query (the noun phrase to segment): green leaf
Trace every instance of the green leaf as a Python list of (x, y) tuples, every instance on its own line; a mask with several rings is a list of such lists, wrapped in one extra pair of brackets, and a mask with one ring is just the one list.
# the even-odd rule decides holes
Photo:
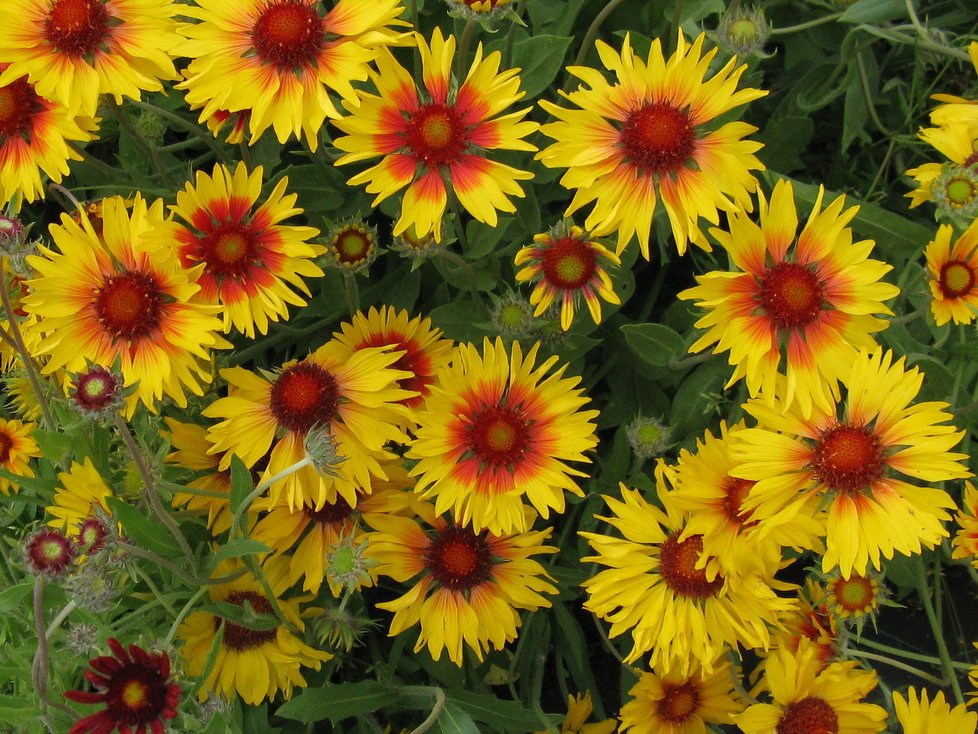
[(685, 347), (683, 337), (675, 331), (661, 324), (647, 323), (643, 324), (627, 324), (620, 327), (626, 342), (634, 353), (650, 365), (658, 367), (665, 367), (677, 357), (684, 353)]
[[(840, 152), (844, 153), (855, 139), (864, 136), (864, 129), (869, 119), (869, 103), (866, 96), (857, 59), (853, 59), (850, 63), (844, 103), (843, 126)], [(869, 69), (867, 69), (867, 74), (870, 78), (869, 85), (871, 90), (873, 85)], [(863, 57), (864, 67), (869, 65), (866, 61), (867, 55)]]
[(907, 17), (907, 12), (904, 0), (859, 0), (849, 6), (839, 19), (839, 22), (858, 24), (865, 23), (875, 23), (883, 21), (893, 20)]
[(33, 583), (28, 579), (6, 589), (0, 592), (0, 613), (5, 613), (20, 608), (24, 601), (32, 592)]
[(161, 556), (169, 559), (180, 555), (180, 550), (163, 525), (142, 515), (139, 511), (118, 497), (108, 496), (106, 502), (109, 508), (122, 525), (124, 532), (136, 545), (140, 545)]
[(438, 731), (444, 734), (480, 734), (480, 730), (468, 713), (450, 699), (446, 703), (437, 720), (433, 731)]
[(236, 513), (244, 500), (254, 489), (253, 479), (251, 473), (240, 458), (236, 455), (232, 455), (231, 460), (231, 474), (230, 507), (231, 513)]
[(306, 688), (289, 701), (278, 708), (275, 714), (281, 717), (306, 723), (314, 723), (327, 718), (334, 724), (345, 718), (356, 717), (375, 711), (397, 700), (397, 693), (375, 681), (367, 680), (354, 683), (331, 684), (316, 688)]
[(249, 538), (239, 538), (230, 541), (224, 545), (210, 557), (211, 563), (216, 566), (226, 559), (269, 552), (273, 549), (259, 541)]
[(5, 725), (22, 724), (26, 724), (30, 723), (39, 717), (40, 713), (36, 706), (33, 702), (26, 699), (21, 699), (5, 698), (5, 705), (0, 706), (0, 719)]
[(54, 462), (59, 462), (72, 452), (75, 441), (69, 436), (62, 433), (38, 429), (33, 432), (33, 437), (44, 456)]
[(521, 88), (526, 94), (525, 99), (532, 99), (549, 87), (562, 67), (565, 54), (573, 37), (567, 36), (536, 35), (514, 43), (512, 66), (521, 68)]
[(489, 694), (480, 694), (462, 690), (452, 690), (447, 693), (448, 705), (453, 705), (468, 715), (470, 719), (492, 725), (500, 730), (512, 733), (534, 731), (539, 728), (540, 722), (536, 714), (525, 708), (517, 701), (503, 700)]

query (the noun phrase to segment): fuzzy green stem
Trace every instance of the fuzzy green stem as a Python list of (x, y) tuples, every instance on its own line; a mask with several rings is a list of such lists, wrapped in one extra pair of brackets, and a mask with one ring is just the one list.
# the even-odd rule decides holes
[(444, 708), (446, 701), (446, 694), (442, 688), (435, 686), (403, 686), (396, 688), (398, 692), (405, 695), (431, 695), (433, 698), (433, 704), (431, 712), (425, 720), (417, 727), (412, 730), (409, 734), (423, 734), (431, 729), (437, 721)]
[(464, 26), (460, 37), (456, 59), (456, 77), (460, 85), (464, 78), (468, 53), (468, 49), (471, 43), (471, 39), (477, 24), (475, 20), (468, 20)]
[(342, 274), (344, 287), (344, 293), (349, 313), (352, 316), (360, 310), (359, 296), (359, 292), (354, 273), (344, 270)]
[[(887, 653), (912, 660), (931, 664), (938, 667), (942, 664), (940, 658), (904, 650), (897, 648), (865, 638), (857, 638), (855, 641), (860, 645), (872, 648)], [(964, 670), (970, 670), (973, 666), (967, 663), (961, 663), (956, 661), (952, 661), (952, 666), (957, 669)]]
[(279, 472), (261, 483), (248, 495), (244, 499), (236, 510), (232, 520), (232, 524), (229, 537), (233, 538), (237, 537), (238, 531), (242, 518), (245, 514), (253, 502), (273, 484), (312, 463), (310, 456), (305, 456), (304, 458)]
[(186, 130), (207, 144), (220, 160), (225, 163), (229, 162), (228, 156), (210, 133), (203, 130), (198, 125), (179, 116), (169, 111), (149, 103), (137, 100), (127, 99), (127, 103), (140, 109), (154, 113)]
[(48, 669), (48, 645), (43, 615), (43, 598), (44, 578), (39, 575), (35, 579), (33, 594), (33, 608), (37, 646), (32, 665), (32, 679), (34, 690), (38, 694), (40, 711), (44, 714), (49, 703), (47, 697)]
[(919, 577), (918, 582), (918, 593), (922, 602), (937, 645), (938, 653), (944, 674), (951, 686), (957, 703), (964, 704), (964, 699), (944, 637), (941, 621), (937, 616), (931, 596), (927, 580), (927, 569), (921, 557), (917, 556), (914, 560), (918, 566)]
[(828, 23), (833, 22), (842, 16), (844, 12), (839, 12), (802, 23), (796, 25), (770, 29), (769, 36), (788, 34), (802, 31)]
[[(8, 324), (10, 333), (15, 342), (18, 355), (25, 368), (27, 376), (40, 408), (45, 428), (50, 431), (54, 431), (57, 427), (42, 389), (36, 367), (23, 339), (5, 282), (0, 285), (0, 297)], [(0, 256), (0, 274), (6, 270), (6, 256)]]
[(846, 654), (850, 656), (883, 663), (890, 666), (907, 672), (935, 685), (942, 686), (946, 683), (939, 678), (907, 664), (889, 657), (861, 650), (847, 649)]
[(59, 612), (47, 627), (45, 635), (48, 641), (74, 609), (77, 608), (78, 604), (76, 600), (70, 600)]
[(149, 468), (132, 432), (120, 413), (116, 412), (113, 416), (113, 421), (118, 433), (131, 456), (144, 485), (144, 493), (153, 512), (174, 538), (187, 559), (193, 559), (193, 552), (179, 528), (163, 506)]
[(173, 639), (179, 626), (195, 604), (207, 591), (206, 585), (197, 590), (187, 602), (175, 618), (164, 641), (164, 646), (169, 645)]
[[(576, 57), (573, 65), (578, 67), (582, 65), (591, 46), (594, 42), (596, 38), (601, 26), (610, 14), (620, 5), (623, 0), (609, 0), (603, 9), (599, 12), (586, 31), (582, 44)], [(571, 77), (569, 74), (563, 88), (565, 91), (570, 81)]]
[(439, 249), (437, 252), (438, 256), (458, 267), (464, 275), (475, 302), (479, 308), (481, 314), (487, 319), (489, 315), (489, 309), (480, 291), (475, 273), (470, 264), (461, 256), (453, 252), (446, 249)]

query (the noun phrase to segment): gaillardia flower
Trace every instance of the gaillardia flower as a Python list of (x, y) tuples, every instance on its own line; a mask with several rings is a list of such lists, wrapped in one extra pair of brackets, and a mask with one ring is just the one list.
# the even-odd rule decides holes
[(333, 122), (346, 135), (333, 141), (336, 147), (347, 153), (335, 162), (339, 165), (383, 156), (381, 162), (348, 180), (349, 185), (367, 184), (366, 191), (376, 195), (373, 206), (407, 186), (393, 234), (398, 236), (413, 226), (416, 238), (433, 231), (436, 240), (441, 238), (441, 223), (448, 199), (448, 186), (461, 204), (476, 220), (496, 226), (497, 210), (509, 213), (516, 211), (508, 197), (525, 195), (517, 181), (532, 179), (532, 174), (483, 157), (484, 150), (537, 150), (522, 138), (538, 129), (535, 122), (523, 121), (530, 108), (496, 117), (520, 99), (518, 68), (499, 72), (500, 52), (484, 57), (480, 43), (468, 73), (457, 90), (453, 87), (452, 72), (455, 49), (455, 37), (443, 38), (440, 29), (434, 29), (430, 46), (420, 34), (415, 34), (422, 60), (425, 91), (418, 91), (411, 76), (385, 48), (376, 59), (378, 73), (370, 73), (379, 94), (361, 92), (358, 102), (344, 102), (350, 115)]
[(601, 322), (601, 307), (599, 298), (614, 305), (620, 304), (620, 299), (614, 291), (612, 282), (605, 267), (620, 265), (620, 259), (578, 227), (561, 222), (547, 232), (535, 235), (533, 239), (536, 244), (522, 247), (515, 256), (515, 266), (523, 266), (516, 274), (516, 282), (535, 282), (529, 301), (535, 307), (534, 316), (541, 316), (555, 301), (559, 301), (561, 328), (565, 331), (570, 328), (578, 302), (582, 296), (595, 324)]
[(28, 283), (34, 291), (23, 300), (25, 310), (39, 318), (35, 330), (43, 336), (38, 352), (48, 357), (43, 369), (47, 374), (62, 368), (77, 373), (91, 364), (113, 365), (118, 359), (125, 386), (136, 385), (125, 406), (130, 416), (140, 401), (155, 413), (157, 402), (166, 394), (182, 407), (187, 406), (185, 388), (198, 395), (203, 393), (202, 385), (210, 381), (210, 349), (231, 346), (218, 333), (222, 324), (215, 314), (217, 307), (191, 302), (199, 288), (194, 281), (199, 271), (185, 271), (170, 247), (150, 243), (149, 230), (162, 220), (162, 202), (158, 200), (150, 208), (137, 193), (130, 215), (121, 196), (104, 200), (101, 232), (97, 233), (85, 215), (78, 224), (64, 213), (61, 225), (51, 225), (50, 232), (60, 252), (40, 246), (40, 255), (27, 258), (39, 276)]
[(882, 707), (861, 701), (877, 684), (876, 672), (859, 669), (856, 662), (834, 662), (823, 668), (817, 658), (813, 647), (803, 644), (796, 653), (782, 647), (768, 658), (764, 679), (774, 703), (755, 703), (733, 718), (743, 734), (810, 734), (827, 732), (873, 734), (885, 728), (887, 713)]
[(658, 495), (665, 511), (645, 500), (639, 491), (621, 485), (622, 500), (604, 496), (613, 517), (600, 517), (625, 537), (581, 531), (595, 553), (580, 560), (608, 566), (581, 584), (589, 597), (583, 606), (611, 624), (609, 635), (612, 639), (630, 630), (633, 644), (623, 662), (630, 663), (651, 651), (649, 665), (685, 675), (697, 664), (708, 674), (726, 646), (768, 649), (772, 630), (794, 606), (794, 601), (776, 596), (770, 578), (753, 570), (731, 579), (719, 573), (710, 578), (702, 567), (703, 537), (695, 535), (682, 539), (685, 520), (660, 483)]
[(71, 537), (77, 536), (83, 523), (100, 512), (108, 514), (106, 498), (112, 496), (112, 491), (87, 455), (82, 463), (72, 462), (69, 471), (57, 474), (62, 486), (54, 493), (53, 504), (46, 507), (46, 512), (53, 518), (46, 524), (63, 531)]
[(174, 244), (185, 267), (192, 268), (200, 262), (205, 265), (198, 278), (200, 290), (195, 298), (204, 303), (222, 306), (225, 333), (236, 329), (250, 338), (267, 332), (269, 321), (287, 320), (289, 304), (303, 307), (307, 301), (295, 291), (310, 295), (303, 278), (323, 276), (323, 271), (311, 260), (326, 250), (320, 246), (306, 242), (319, 233), (312, 227), (281, 224), (284, 220), (304, 211), (295, 206), (297, 194), (285, 194), (289, 178), (283, 177), (260, 205), (263, 170), (261, 166), (249, 173), (242, 162), (232, 172), (221, 164), (216, 165), (211, 176), (198, 170), (195, 182), (178, 193), (173, 213), (187, 224), (167, 221), (157, 229), (157, 236)]
[[(30, 478), (36, 476), (29, 463), (30, 459), (42, 456), (40, 449), (33, 437), (33, 433), (37, 426), (32, 423), (24, 423), (19, 420), (8, 420), (0, 418), (0, 468), (14, 475)], [(16, 482), (5, 477), (0, 477), (0, 494), (7, 495), (12, 491), (19, 492), (19, 486)]]
[[(70, 142), (87, 142), (96, 137), (90, 133), (96, 127), (93, 119), (70, 116), (66, 107), (43, 97), (24, 75), (11, 76), (7, 67), (5, 72), (0, 74), (0, 201), (6, 202), (18, 195), (31, 202), (45, 194), (41, 176), (42, 172), (55, 183), (60, 183), (63, 177), (69, 173), (68, 160), (81, 160), (82, 156), (70, 147)], [(4, 70), (3, 58), (0, 54), (0, 71)], [(18, 24), (6, 24), (8, 29)]]
[(902, 727), (903, 734), (937, 734), (941, 732), (968, 734), (974, 734), (978, 721), (978, 713), (970, 711), (962, 704), (951, 707), (947, 702), (942, 691), (938, 691), (930, 701), (927, 690), (923, 689), (918, 693), (914, 687), (909, 687), (905, 696), (897, 691), (893, 693), (893, 707), (898, 721)]
[(932, 296), (930, 308), (937, 325), (943, 325), (951, 321), (957, 324), (968, 324), (974, 321), (978, 307), (978, 219), (952, 243), (954, 228), (950, 225), (941, 225), (934, 238), (925, 249), (930, 288)]
[(586, 67), (568, 67), (569, 72), (587, 84), (569, 93), (560, 92), (577, 109), (566, 109), (543, 100), (539, 104), (558, 121), (544, 125), (540, 131), (557, 141), (536, 155), (550, 168), (568, 168), (559, 182), (576, 193), (566, 212), (567, 216), (593, 201), (595, 205), (585, 221), (585, 229), (597, 237), (617, 232), (618, 253), (636, 236), (644, 257), (648, 259), (652, 219), (659, 199), (666, 210), (679, 253), (684, 253), (688, 242), (710, 249), (699, 223), (701, 218), (718, 225), (720, 211), (751, 210), (750, 196), (757, 183), (751, 172), (765, 168), (754, 154), (762, 144), (742, 139), (757, 128), (736, 120), (714, 130), (711, 121), (735, 108), (768, 93), (752, 88), (737, 90), (737, 84), (747, 65), (737, 66), (734, 58), (708, 80), (705, 76), (717, 49), (703, 55), (704, 33), (690, 45), (680, 31), (676, 52), (666, 60), (659, 38), (653, 42), (645, 62), (633, 52), (627, 35), (620, 54), (601, 41), (595, 43), (603, 65), (618, 77), (611, 85), (600, 71)]
[(707, 726), (731, 724), (733, 715), (743, 710), (743, 705), (733, 690), (733, 676), (738, 674), (732, 670), (729, 660), (721, 660), (711, 667), (712, 673), (704, 673), (696, 663), (686, 674), (660, 666), (649, 672), (641, 672), (639, 680), (629, 691), (630, 700), (623, 705), (620, 714), (621, 725), (618, 732), (633, 734), (707, 734)]
[(200, 21), (179, 27), (186, 40), (179, 48), (179, 53), (194, 59), (183, 73), (186, 78), (177, 88), (187, 89), (187, 102), (194, 107), (204, 106), (200, 118), (206, 120), (217, 114), (249, 111), (248, 123), (252, 144), (271, 126), (280, 144), (303, 134), (312, 152), (318, 148), (320, 130), (326, 117), (340, 116), (329, 97), (329, 91), (355, 103), (356, 93), (350, 82), (367, 79), (367, 63), (375, 57), (378, 48), (399, 41), (403, 35), (388, 28), (404, 10), (397, 0), (340, 0), (323, 16), (318, 0), (194, 0), (196, 4), (182, 6), (180, 13)]
[(875, 244), (869, 240), (853, 242), (849, 223), (859, 210), (856, 206), (843, 211), (844, 196), (837, 197), (823, 212), (821, 208), (824, 191), (821, 187), (806, 225), (795, 238), (798, 224), (791, 182), (781, 179), (775, 186), (769, 203), (759, 191), (759, 226), (741, 211), (728, 214), (729, 231), (710, 230), (725, 248), (737, 271), (716, 271), (697, 277), (698, 285), (680, 293), (678, 298), (695, 301), (708, 312), (695, 324), (707, 332), (689, 348), (696, 353), (713, 344), (715, 353), (729, 351), (728, 361), (735, 368), (727, 387), (743, 378), (752, 397), (762, 394), (771, 399), (782, 360), (787, 380), (782, 398), (785, 408), (797, 402), (804, 416), (810, 414), (813, 405), (823, 410), (830, 409), (840, 375), (853, 360), (857, 349), (876, 346), (871, 334), (886, 328), (887, 322), (873, 314), (892, 314), (882, 302), (899, 294), (898, 287), (879, 281), (892, 266), (867, 257)]
[[(201, 676), (216, 634), (223, 631), (215, 660), (198, 695), (201, 702), (211, 693), (230, 699), (237, 693), (246, 704), (258, 705), (265, 700), (272, 700), (280, 691), (285, 699), (291, 698), (294, 687), (305, 687), (307, 682), (300, 671), (304, 666), (318, 671), (322, 663), (333, 656), (308, 645), (289, 628), (304, 631), (304, 618), (321, 610), (312, 609), (300, 611), (301, 604), (311, 597), (281, 598), (291, 585), (288, 579), (288, 560), (282, 556), (265, 561), (262, 571), (290, 628), (278, 622), (262, 585), (249, 573), (229, 582), (207, 586), (211, 601), (228, 603), (249, 610), (255, 621), (252, 627), (202, 611), (191, 613), (176, 632), (184, 642), (182, 653), (190, 676)], [(236, 569), (234, 563), (223, 562), (214, 572), (216, 577)]]
[(407, 456), (419, 460), (412, 470), (423, 498), (434, 498), (438, 515), (450, 509), (456, 522), (477, 532), (487, 528), (495, 534), (526, 530), (523, 497), (546, 519), (551, 509), (563, 513), (565, 490), (579, 496), (583, 493), (571, 477), (586, 475), (564, 463), (568, 461), (590, 462), (585, 453), (597, 445), (594, 420), (598, 411), (581, 409), (589, 402), (579, 387), (580, 379), (562, 377), (567, 365), (548, 375), (559, 359), (554, 355), (535, 368), (539, 342), (524, 356), (518, 342), (514, 342), (510, 354), (498, 336), (494, 344), (486, 338), (481, 356), (473, 344), (458, 346), (450, 364), (440, 372), (423, 409), (416, 413), (417, 428)]
[(0, 85), (26, 74), (41, 96), (59, 103), (75, 113), (94, 117), (100, 94), (111, 94), (120, 105), (124, 96), (139, 100), (142, 91), (162, 91), (161, 79), (177, 79), (171, 56), (180, 40), (173, 17), (181, 6), (172, 0), (8, 0), (0, 6), (0, 62), (9, 62), (10, 66), (0, 77)]
[[(953, 123), (940, 127), (923, 128), (919, 132), (920, 139), (932, 146), (948, 160), (944, 163), (929, 162), (905, 172), (917, 182), (917, 189), (905, 195), (911, 199), (910, 209), (943, 196), (943, 205), (949, 213), (959, 210), (973, 210), (978, 194), (974, 183), (973, 168), (978, 162), (978, 120), (973, 123)], [(935, 191), (935, 186), (940, 179), (940, 191)]]
[(171, 679), (170, 660), (166, 653), (149, 652), (134, 644), (124, 647), (114, 638), (109, 638), (107, 642), (112, 654), (91, 659), (84, 677), (97, 689), (91, 692), (79, 690), (65, 691), (65, 697), (79, 703), (104, 705), (103, 709), (76, 722), (68, 734), (110, 734), (116, 730), (133, 734), (163, 734), (168, 720), (175, 718), (180, 698), (180, 687)]
[[(567, 694), (568, 712), (560, 726), (560, 734), (612, 734), (617, 729), (617, 722), (613, 719), (606, 719), (600, 722), (586, 723), (591, 716), (594, 708), (590, 693), (586, 691), (583, 695), (579, 694), (573, 695)], [(544, 731), (538, 731), (533, 734), (548, 734)]]
[(958, 528), (952, 542), (953, 549), (952, 554), (952, 559), (971, 559), (972, 565), (978, 568), (978, 491), (972, 482), (966, 481), (963, 495), (960, 505), (961, 509), (955, 517), (955, 521)]
[[(375, 571), (403, 583), (414, 583), (409, 591), (394, 601), (376, 604), (379, 608), (394, 612), (389, 635), (398, 635), (416, 624), (421, 624), (415, 653), (426, 646), (435, 661), (445, 649), (451, 661), (461, 667), (464, 646), (470, 648), (481, 662), (487, 649), (499, 650), (516, 638), (520, 620), (517, 610), (534, 610), (551, 605), (544, 594), (551, 595), (557, 591), (544, 567), (531, 556), (557, 552), (555, 547), (543, 545), (551, 530), (498, 534), (460, 526), (436, 516), (430, 504), (418, 509), (424, 526), (412, 519), (390, 515), (364, 516), (376, 532), (368, 533), (367, 555), (378, 563)], [(527, 526), (532, 525), (533, 513), (528, 511)]]
[(441, 330), (432, 326), (431, 319), (418, 316), (410, 318), (407, 310), (396, 311), (393, 307), (383, 306), (378, 310), (372, 306), (365, 315), (362, 311), (355, 313), (350, 322), (343, 322), (340, 326), (341, 332), (334, 333), (334, 338), (354, 351), (369, 348), (389, 346), (402, 354), (391, 366), (395, 369), (410, 373), (409, 377), (398, 380), (399, 387), (417, 394), (403, 400), (403, 404), (413, 410), (419, 408), (427, 397), (438, 372), (448, 361), (452, 351), (453, 341), (444, 338)]
[[(372, 478), (387, 479), (380, 462), (393, 457), (384, 444), (406, 442), (407, 437), (398, 426), (404, 424), (407, 409), (398, 403), (413, 394), (397, 387), (397, 381), (411, 375), (390, 367), (401, 355), (387, 348), (364, 349), (354, 352), (333, 339), (303, 360), (286, 363), (277, 374), (261, 375), (236, 367), (220, 371), (228, 384), (228, 397), (220, 398), (201, 412), (204, 416), (222, 420), (207, 433), (211, 454), (223, 454), (218, 468), (226, 470), (236, 454), (250, 469), (271, 450), (262, 480), (285, 474), (269, 486), (269, 505), (275, 505), (282, 494), (290, 510), (309, 504), (316, 510), (333, 501), (337, 493), (355, 507), (358, 491), (370, 493)], [(330, 432), (342, 460), (335, 475), (320, 474), (310, 463), (291, 473), (283, 471), (306, 458), (304, 441), (313, 428)]]
[(763, 400), (749, 400), (744, 409), (758, 420), (760, 426), (737, 432), (732, 450), (738, 465), (731, 471), (735, 476), (755, 482), (743, 503), (757, 520), (770, 527), (790, 519), (809, 504), (812, 494), (828, 509), (826, 548), (821, 561), (825, 573), (838, 566), (842, 577), (849, 578), (852, 573), (865, 574), (869, 565), (879, 571), (882, 558), (891, 559), (895, 553), (910, 555), (937, 544), (949, 533), (941, 524), (951, 518), (947, 510), (956, 505), (945, 490), (908, 483), (902, 476), (921, 482), (938, 482), (972, 475), (962, 462), (968, 455), (950, 451), (964, 435), (952, 425), (946, 402), (913, 403), (924, 379), (918, 368), (904, 369), (905, 357), (894, 362), (892, 352), (859, 352), (842, 381), (848, 397), (830, 410), (816, 409), (810, 417), (803, 416), (796, 405), (788, 410), (778, 395), (772, 405)]

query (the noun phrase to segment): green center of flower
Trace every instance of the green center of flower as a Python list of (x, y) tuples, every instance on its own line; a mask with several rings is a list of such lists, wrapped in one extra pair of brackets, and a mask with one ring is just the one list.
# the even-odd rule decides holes
[(316, 364), (309, 362), (302, 362), (290, 366), (281, 372), (270, 390), (270, 410), (281, 426), (296, 433), (307, 433), (314, 425), (327, 425), (336, 417), (339, 401), (339, 389), (335, 377), (328, 371)]
[(338, 231), (333, 239), (336, 260), (341, 263), (349, 265), (359, 264), (367, 258), (373, 245), (372, 239), (361, 227), (351, 226)]
[(42, 110), (42, 102), (26, 78), (20, 78), (0, 89), (0, 145), (6, 142), (6, 138), (20, 136), (29, 138), (31, 130), (31, 123), (33, 116)]
[(248, 226), (237, 222), (232, 222), (218, 227), (203, 235), (198, 237), (197, 254), (207, 265), (206, 271), (221, 279), (241, 279), (247, 277), (254, 266), (261, 261), (261, 248), (259, 235)]
[(823, 699), (818, 697), (808, 697), (797, 702), (788, 705), (776, 726), (776, 734), (839, 734), (839, 725), (837, 713), (831, 705)]
[(444, 528), (432, 539), (424, 558), (425, 566), (440, 586), (454, 590), (466, 590), (483, 583), (491, 577), (492, 558), (485, 532), (477, 535), (470, 529), (452, 525)]
[(969, 294), (975, 284), (975, 273), (967, 262), (950, 260), (941, 267), (938, 281), (943, 295), (947, 298), (959, 298)]
[(31, 537), (27, 542), (26, 546), (27, 558), (32, 569), (37, 572), (56, 574), (63, 572), (71, 561), (73, 557), (73, 548), (70, 540), (61, 532), (49, 529), (43, 529)]
[(652, 103), (628, 113), (621, 129), (619, 142), (628, 160), (636, 166), (641, 173), (656, 175), (673, 174), (690, 161), (695, 146), (695, 126), (686, 110), (678, 109), (667, 103)]
[(80, 548), (87, 549), (87, 553), (94, 553), (104, 547), (108, 534), (106, 527), (98, 518), (90, 517), (84, 520), (78, 527), (78, 533), (76, 542)]
[(529, 421), (511, 408), (502, 406), (493, 406), (485, 409), (475, 416), (468, 427), (467, 446), (478, 458), (480, 463), (496, 468), (505, 466), (512, 470), (521, 459), (529, 441)]
[(810, 466), (818, 482), (834, 491), (851, 493), (868, 488), (883, 476), (885, 469), (884, 456), (880, 439), (869, 427), (838, 423), (821, 433), (812, 453)]
[(701, 695), (699, 687), (695, 681), (691, 680), (681, 684), (662, 683), (663, 697), (658, 701), (656, 710), (659, 718), (676, 725), (686, 722), (699, 708)]
[(680, 534), (677, 530), (661, 544), (659, 557), (660, 565), (659, 572), (672, 592), (678, 595), (696, 599), (704, 599), (715, 595), (723, 586), (723, 579), (718, 575), (711, 581), (707, 579), (705, 570), (696, 567), (703, 550), (702, 535), (693, 535), (682, 541), (678, 540)]
[(51, 6), (44, 23), (46, 40), (59, 51), (76, 58), (88, 56), (94, 53), (109, 32), (109, 15), (102, 0), (56, 0)]
[(578, 290), (590, 283), (597, 269), (596, 255), (589, 242), (573, 237), (564, 237), (553, 242), (543, 250), (541, 265), (545, 282), (558, 289), (565, 290)]
[[(275, 639), (277, 635), (277, 626), (269, 629), (253, 629), (225, 620), (223, 643), (226, 648), (240, 652), (258, 647), (265, 643)], [(256, 614), (267, 615), (272, 614), (272, 607), (265, 597), (253, 591), (234, 591), (223, 601), (242, 607), (247, 603)], [(215, 627), (219, 626), (221, 620), (215, 617)]]
[(851, 613), (864, 613), (872, 610), (876, 592), (873, 581), (865, 576), (853, 574), (849, 579), (839, 578), (832, 585), (832, 592), (836, 602), (841, 608)]
[(948, 202), (951, 206), (960, 208), (969, 205), (978, 195), (978, 187), (971, 179), (964, 177), (956, 177), (950, 179), (946, 182), (944, 191)]
[(109, 276), (100, 287), (95, 289), (92, 303), (98, 321), (102, 327), (111, 337), (124, 339), (132, 341), (150, 335), (158, 329), (163, 314), (164, 294), (151, 274), (137, 272), (123, 272)]
[(442, 166), (459, 160), (467, 144), (463, 122), (453, 107), (438, 103), (433, 103), (422, 106), (410, 116), (407, 122), (406, 145), (421, 163), (430, 168)]
[(117, 379), (110, 371), (98, 366), (93, 366), (89, 371), (78, 376), (71, 397), (77, 407), (85, 411), (99, 411), (110, 405), (116, 399), (118, 384)]
[(325, 47), (325, 39), (322, 20), (311, 5), (310, 0), (267, 0), (252, 28), (251, 37), (254, 48), (261, 60), (276, 67), (281, 71), (290, 71), (313, 64)]
[(805, 266), (794, 263), (781, 262), (768, 268), (759, 285), (759, 299), (760, 305), (771, 321), (780, 329), (800, 329), (816, 320), (825, 303), (824, 290), (814, 272)]
[(526, 308), (519, 304), (515, 303), (507, 303), (502, 306), (499, 311), (499, 322), (503, 327), (514, 330), (523, 328), (526, 326), (530, 316)]
[(754, 44), (760, 35), (760, 30), (755, 22), (747, 18), (741, 18), (731, 23), (729, 27), (728, 32), (730, 39), (739, 46), (746, 47)]

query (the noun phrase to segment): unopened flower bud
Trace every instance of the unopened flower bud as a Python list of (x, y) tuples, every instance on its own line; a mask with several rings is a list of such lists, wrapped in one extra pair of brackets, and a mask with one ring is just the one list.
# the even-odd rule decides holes
[(735, 10), (726, 12), (721, 19), (717, 32), (718, 39), (720, 46), (730, 53), (741, 55), (761, 54), (769, 33), (769, 29), (763, 12), (760, 8), (740, 7)]
[(28, 567), (33, 573), (53, 578), (61, 577), (65, 573), (75, 557), (75, 547), (71, 540), (63, 533), (51, 528), (44, 528), (34, 533), (28, 537), (24, 545), (24, 555)]
[(639, 415), (630, 422), (626, 428), (626, 432), (632, 452), (639, 460), (644, 461), (659, 455), (668, 447), (670, 439), (668, 430), (661, 421)]

